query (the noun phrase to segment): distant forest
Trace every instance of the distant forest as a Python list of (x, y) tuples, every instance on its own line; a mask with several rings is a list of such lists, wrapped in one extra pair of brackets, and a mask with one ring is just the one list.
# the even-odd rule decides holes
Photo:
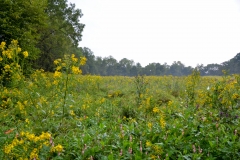
[[(19, 59), (19, 63), (24, 65), (24, 74), (28, 74), (34, 69), (43, 69), (46, 71), (53, 72), (55, 67), (53, 63), (54, 59), (62, 58), (67, 53), (75, 53), (76, 57), (85, 56), (88, 60), (86, 65), (82, 69), (84, 74), (92, 74), (105, 76), (112, 75), (132, 76), (141, 75), (169, 75), (182, 76), (190, 74), (194, 68), (185, 65), (178, 61), (170, 65), (157, 63), (151, 63), (144, 67), (140, 64), (126, 58), (122, 58), (119, 62), (111, 56), (105, 58), (99, 57), (95, 57), (92, 51), (88, 48), (82, 48), (77, 46), (82, 39), (82, 32), (85, 26), (79, 21), (83, 15), (81, 10), (75, 8), (75, 4), (68, 4), (66, 0), (42, 0), (44, 1), (34, 0), (29, 1), (23, 0), (18, 0), (14, 1), (0, 0), (0, 43), (5, 42), (8, 47), (13, 39), (18, 41), (22, 51), (29, 51), (29, 56), (25, 59)], [(222, 75), (222, 70), (227, 70), (229, 74), (240, 73), (240, 52), (235, 57), (221, 64), (210, 64), (206, 66), (201, 65), (197, 66), (202, 75)], [(0, 76), (4, 67), (3, 63), (0, 63)], [(2, 53), (0, 53), (0, 58), (2, 57)]]
[[(88, 48), (84, 47), (85, 48), (80, 48), (82, 53), (88, 60), (86, 64), (82, 69), (84, 74), (92, 74), (106, 76), (110, 76), (118, 75), (125, 76), (148, 75), (152, 75), (161, 76), (166, 75), (183, 76), (191, 74), (194, 69), (190, 66), (186, 66), (179, 61), (174, 61), (170, 66), (166, 63), (163, 64), (159, 63), (149, 63), (146, 67), (142, 67), (140, 63), (136, 63), (132, 60), (124, 58), (118, 61), (111, 56), (103, 58), (101, 57), (95, 57), (92, 51)], [(222, 70), (226, 70), (228, 74), (240, 74), (240, 52), (236, 56), (231, 59), (220, 64), (209, 64), (205, 66), (201, 65), (196, 66), (202, 76), (216, 75), (219, 76), (223, 75)]]

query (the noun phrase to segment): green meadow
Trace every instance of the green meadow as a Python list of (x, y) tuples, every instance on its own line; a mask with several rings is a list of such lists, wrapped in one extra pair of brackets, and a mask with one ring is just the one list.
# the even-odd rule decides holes
[(112, 76), (81, 75), (81, 68), (86, 62), (85, 57), (77, 58), (73, 55), (67, 55), (62, 59), (58, 59), (54, 61), (56, 67), (54, 73), (49, 73), (38, 69), (28, 76), (24, 76), (22, 67), (18, 62), (18, 57), (26, 58), (28, 54), (20, 50), (14, 43), (9, 49), (2, 47), (4, 53), (1, 61), (4, 66), (1, 77), (0, 96), (0, 159), (24, 160), (77, 159), (104, 160), (125, 159), (187, 159), (240, 159), (240, 127), (239, 123), (240, 109), (240, 75), (225, 75), (221, 77), (201, 77), (198, 71), (194, 70), (191, 75), (179, 77), (171, 76), (138, 76), (134, 77)]

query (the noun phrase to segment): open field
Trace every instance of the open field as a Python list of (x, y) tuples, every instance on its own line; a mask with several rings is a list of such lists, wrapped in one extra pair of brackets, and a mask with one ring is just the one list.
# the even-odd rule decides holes
[(197, 72), (187, 77), (175, 77), (171, 76), (155, 77), (146, 77), (142, 76), (134, 77), (110, 77), (90, 76), (62, 75), (58, 76), (41, 71), (37, 71), (27, 79), (19, 81), (15, 87), (6, 88), (2, 86), (0, 94), (1, 101), (0, 120), (0, 159), (239, 159), (240, 155), (239, 95), (240, 79), (239, 75), (227, 76), (222, 78), (200, 77)]

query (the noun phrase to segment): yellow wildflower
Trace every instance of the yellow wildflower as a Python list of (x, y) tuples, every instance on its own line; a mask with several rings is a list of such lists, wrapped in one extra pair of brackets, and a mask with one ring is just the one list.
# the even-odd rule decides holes
[(19, 47), (17, 47), (17, 51), (18, 53), (21, 52), (21, 48)]
[(77, 62), (78, 60), (73, 53), (71, 56), (71, 58), (73, 62)]
[(30, 123), (28, 118), (24, 121), (29, 124)]
[(152, 143), (151, 142), (147, 140), (146, 145), (146, 147), (151, 147), (152, 145)]
[(166, 123), (163, 117), (161, 116), (160, 120), (160, 124), (161, 128), (165, 128), (166, 124)]
[(28, 57), (28, 52), (26, 51), (23, 52), (24, 58)]
[(80, 67), (72, 66), (72, 72), (75, 74), (81, 74), (82, 73), (80, 69), (78, 68)]
[(80, 60), (80, 65), (85, 65), (87, 60), (87, 58), (85, 57), (81, 57)]
[(61, 59), (56, 59), (55, 61), (54, 59), (54, 64), (57, 65), (61, 62)]
[(51, 134), (47, 132), (46, 133), (42, 132), (42, 134), (38, 137), (42, 140), (47, 139), (47, 140), (51, 138)]
[(27, 132), (26, 135), (27, 138), (31, 141), (33, 141), (35, 139), (35, 135), (33, 134), (31, 134)]
[(8, 65), (4, 66), (4, 68), (7, 72), (8, 71), (10, 70), (10, 66), (7, 64)]
[(70, 115), (75, 116), (75, 114), (73, 110), (70, 110), (69, 114), (70, 112)]
[(54, 79), (55, 78), (61, 77), (61, 72), (57, 71), (55, 71), (54, 75)]
[(147, 122), (149, 123), (147, 125), (149, 129), (151, 129), (153, 125), (151, 122)]
[(58, 145), (52, 148), (53, 153), (54, 152), (58, 152), (59, 153), (63, 151), (63, 146), (59, 144)]
[(152, 147), (155, 152), (155, 153), (160, 154), (163, 152), (162, 148), (161, 147), (157, 145), (153, 145), (153, 147)]
[(154, 113), (156, 113), (160, 112), (160, 109), (158, 107), (154, 107), (153, 110)]
[(16, 45), (18, 44), (18, 41), (17, 40), (13, 40), (12, 39), (11, 44)]
[(0, 46), (0, 50), (1, 48), (3, 50), (6, 44), (6, 42), (1, 42)]
[(233, 99), (235, 100), (239, 98), (240, 96), (236, 93), (235, 92), (232, 96)]
[(30, 154), (30, 159), (39, 159), (38, 156), (37, 151), (38, 151), (35, 147), (32, 152)]
[(13, 147), (13, 145), (11, 144), (9, 145), (8, 145), (4, 147), (4, 153), (8, 154), (12, 151)]
[(58, 82), (60, 81), (54, 80), (53, 84), (56, 85), (58, 85)]
[(62, 67), (61, 66), (57, 66), (56, 69), (56, 71), (60, 71)]

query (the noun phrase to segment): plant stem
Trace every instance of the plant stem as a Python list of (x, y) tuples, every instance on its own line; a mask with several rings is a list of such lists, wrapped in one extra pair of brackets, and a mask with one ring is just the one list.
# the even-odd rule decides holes
[(64, 117), (65, 111), (66, 97), (67, 96), (68, 84), (69, 77), (69, 73), (67, 70), (67, 75), (65, 85), (66, 89), (65, 87), (64, 98), (63, 106), (62, 110), (63, 108), (62, 112), (63, 110), (62, 117), (62, 122)]

